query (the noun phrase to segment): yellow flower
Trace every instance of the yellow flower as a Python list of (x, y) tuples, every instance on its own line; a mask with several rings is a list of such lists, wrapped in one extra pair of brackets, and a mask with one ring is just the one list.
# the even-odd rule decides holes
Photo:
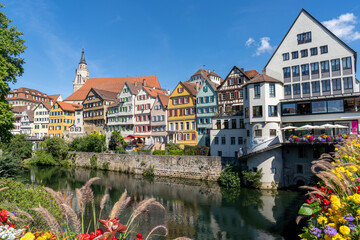
[(352, 195), (347, 197), (347, 200), (353, 201), (355, 203), (360, 204), (360, 195), (358, 194), (354, 194)]
[(336, 224), (334, 223), (329, 223), (328, 225), (331, 227), (335, 228), (336, 226)]
[(34, 240), (35, 238), (35, 237), (31, 232), (27, 232), (24, 236), (19, 239), (22, 240)]
[(335, 209), (333, 210), (339, 210), (337, 209), (341, 208), (341, 202), (339, 198), (335, 195), (332, 195), (330, 199), (331, 204), (331, 208)]
[(47, 239), (42, 236), (40, 236), (35, 239), (37, 240), (45, 240)]
[(322, 216), (321, 216), (317, 218), (317, 221), (320, 225), (325, 224), (329, 221), (328, 220), (326, 217)]
[(345, 235), (349, 235), (351, 230), (346, 226), (340, 226), (339, 230), (341, 234)]
[(43, 236), (46, 240), (51, 238), (52, 236), (53, 235), (49, 232), (46, 232)]

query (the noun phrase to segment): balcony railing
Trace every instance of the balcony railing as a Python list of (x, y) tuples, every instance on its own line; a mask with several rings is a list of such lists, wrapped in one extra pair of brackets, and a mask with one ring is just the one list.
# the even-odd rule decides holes
[(349, 135), (345, 134), (333, 135), (328, 135), (324, 134), (318, 135), (312, 135), (308, 134), (303, 136), (292, 135), (283, 138), (283, 143), (292, 143), (296, 144), (301, 143), (311, 143), (309, 144), (316, 143), (334, 143), (343, 142), (344, 140), (349, 138)]

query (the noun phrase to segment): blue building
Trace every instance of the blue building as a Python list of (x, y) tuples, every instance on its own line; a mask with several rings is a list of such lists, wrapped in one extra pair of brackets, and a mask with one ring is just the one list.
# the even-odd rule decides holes
[(212, 128), (212, 123), (211, 119), (218, 113), (218, 103), (217, 88), (219, 85), (215, 83), (210, 80), (204, 79), (198, 92), (196, 96), (196, 111), (198, 138), (198, 145), (203, 145), (210, 146), (210, 131)]

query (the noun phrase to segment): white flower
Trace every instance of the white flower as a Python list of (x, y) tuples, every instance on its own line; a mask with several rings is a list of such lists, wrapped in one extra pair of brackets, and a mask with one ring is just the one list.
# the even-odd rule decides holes
[(17, 230), (13, 228), (8, 226), (9, 225), (4, 225), (6, 226), (0, 226), (0, 239), (3, 240), (14, 240), (19, 238), (21, 234), (26, 230), (24, 229), (17, 229)]

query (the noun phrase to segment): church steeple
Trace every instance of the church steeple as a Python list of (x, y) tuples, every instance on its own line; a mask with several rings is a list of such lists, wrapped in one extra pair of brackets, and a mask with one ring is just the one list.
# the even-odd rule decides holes
[(86, 64), (86, 61), (84, 55), (84, 49), (82, 49), (82, 53), (81, 58), (79, 64)]

